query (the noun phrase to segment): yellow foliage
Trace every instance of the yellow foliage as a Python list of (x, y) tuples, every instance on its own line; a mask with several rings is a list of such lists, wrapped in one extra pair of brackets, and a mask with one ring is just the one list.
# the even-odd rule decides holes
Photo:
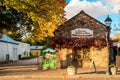
[(28, 17), (32, 19), (34, 27), (34, 30), (30, 33), (32, 37), (28, 37), (28, 38), (32, 38), (34, 40), (31, 40), (31, 42), (38, 41), (42, 40), (47, 37), (53, 37), (54, 35), (53, 33), (57, 27), (59, 23), (63, 23), (64, 19), (63, 17), (64, 15), (64, 11), (63, 9), (65, 5), (65, 0), (4, 0), (3, 6), (4, 5), (9, 8), (10, 7), (12, 7), (20, 12), (27, 14)]
[(120, 40), (120, 34), (118, 34), (112, 39), (115, 40)]

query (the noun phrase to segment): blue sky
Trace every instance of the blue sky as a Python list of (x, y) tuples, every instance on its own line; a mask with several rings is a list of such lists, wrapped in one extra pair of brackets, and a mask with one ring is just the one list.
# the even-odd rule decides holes
[[(117, 34), (120, 33), (120, 25), (119, 27), (120, 23), (119, 25), (120, 21), (119, 22), (120, 18), (120, 15), (118, 14), (120, 9), (120, 0), (66, 0), (67, 4), (68, 3), (64, 9), (65, 10), (65, 14), (66, 14), (65, 18), (69, 19), (74, 16), (82, 10), (84, 10), (86, 13), (95, 18), (101, 22), (105, 23), (104, 22), (104, 21), (106, 18), (108, 14), (112, 20), (113, 20), (111, 26), (112, 28), (111, 33), (111, 37), (112, 37)], [(119, 28), (119, 30), (116, 30), (114, 29)]]

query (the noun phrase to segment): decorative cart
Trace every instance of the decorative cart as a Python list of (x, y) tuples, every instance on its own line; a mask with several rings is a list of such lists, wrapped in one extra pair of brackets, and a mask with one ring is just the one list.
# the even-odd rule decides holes
[(43, 70), (50, 69), (56, 69), (56, 50), (55, 50), (52, 48), (47, 48), (43, 50), (42, 53), (43, 53), (42, 56), (43, 56), (42, 65)]

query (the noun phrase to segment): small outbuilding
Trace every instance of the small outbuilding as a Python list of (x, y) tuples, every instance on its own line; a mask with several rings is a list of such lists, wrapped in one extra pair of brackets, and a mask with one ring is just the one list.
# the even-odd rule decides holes
[(41, 54), (41, 50), (42, 50), (44, 46), (30, 46), (30, 51), (33, 56), (40, 56)]

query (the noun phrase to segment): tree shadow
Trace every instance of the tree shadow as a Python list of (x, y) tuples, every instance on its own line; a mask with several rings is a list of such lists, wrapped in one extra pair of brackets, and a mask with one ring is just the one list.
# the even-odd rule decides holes
[(95, 72), (94, 71), (90, 72), (82, 72), (77, 74), (106, 74), (106, 71), (99, 71)]
[(36, 72), (38, 70), (33, 67), (29, 66), (16, 66), (18, 67), (14, 66), (8, 66), (6, 67), (0, 67), (0, 76), (14, 75), (17, 75), (23, 73), (23, 74), (31, 72)]

